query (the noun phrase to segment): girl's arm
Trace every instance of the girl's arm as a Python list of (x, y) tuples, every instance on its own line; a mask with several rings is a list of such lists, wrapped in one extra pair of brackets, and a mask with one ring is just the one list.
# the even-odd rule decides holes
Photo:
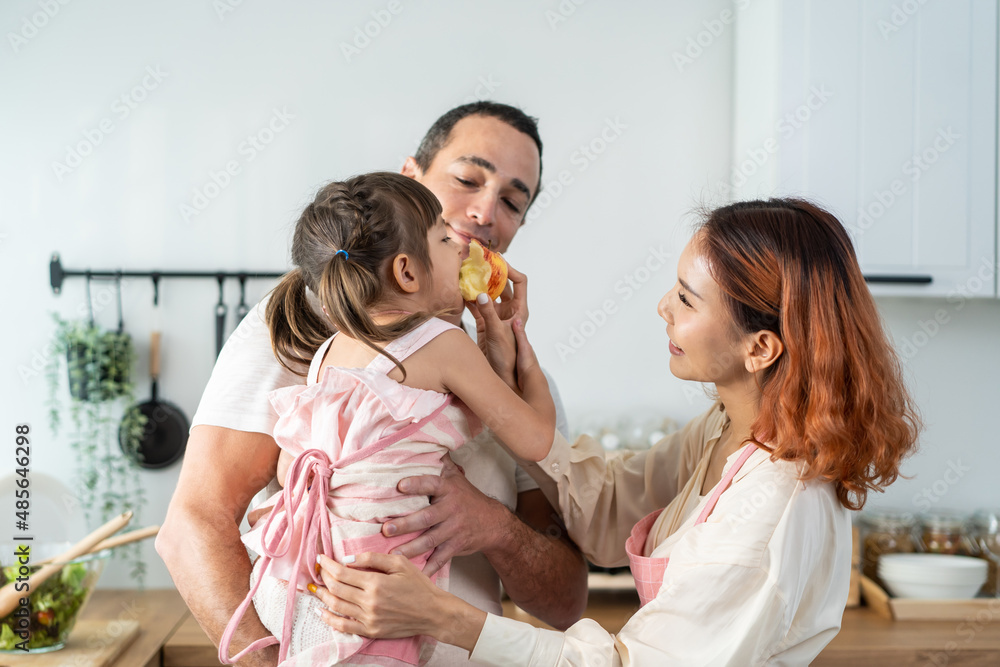
[(462, 331), (449, 331), (437, 337), (433, 343), (443, 386), (463, 401), (497, 436), (519, 458), (535, 461), (543, 459), (549, 452), (555, 431), (555, 407), (545, 378), (524, 333), (523, 325), (515, 324), (514, 330), (518, 346), (517, 372), (520, 396), (498, 377), (476, 344)]

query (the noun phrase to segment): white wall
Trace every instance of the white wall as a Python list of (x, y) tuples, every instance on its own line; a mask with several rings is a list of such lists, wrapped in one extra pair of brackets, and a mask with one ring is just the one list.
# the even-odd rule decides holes
[[(41, 360), (52, 329), (49, 310), (73, 316), (83, 303), (83, 280), (70, 279), (59, 297), (48, 288), (48, 255), (57, 250), (68, 268), (284, 269), (291, 224), (320, 183), (371, 169), (397, 169), (430, 124), (444, 110), (479, 95), (518, 105), (541, 119), (547, 190), (507, 257), (531, 277), (531, 337), (572, 415), (660, 412), (684, 422), (707, 406), (709, 400), (668, 375), (664, 332), (654, 306), (674, 279), (674, 261), (688, 234), (692, 206), (715, 198), (729, 170), (732, 68), (731, 25), (715, 22), (729, 2), (591, 2), (399, 3), (400, 11), (349, 63), (340, 46), (390, 3), (245, 2), (219, 17), (213, 2), (131, 3), (120, 0), (63, 5), (33, 37), (13, 47), (9, 37), (41, 10), (36, 2), (17, 0), (0, 6), (0, 87), (6, 94), (0, 163), (0, 278), (6, 309), (0, 394), (6, 431), (25, 421), (35, 429), (32, 469), (72, 482), (72, 459), (64, 437), (51, 438), (45, 423), (45, 379), (29, 372)], [(968, 303), (908, 364), (929, 425), (923, 450), (907, 467), (917, 478), (895, 486), (886, 500), (908, 505), (913, 493), (942, 476), (950, 459), (976, 463), (941, 501), (966, 509), (1000, 501), (989, 487), (1000, 459), (986, 416), (998, 406), (1000, 303)], [(168, 281), (162, 287), (165, 356), (161, 390), (191, 416), (213, 364), (213, 282)], [(125, 326), (136, 337), (144, 367), (150, 328), (151, 286), (134, 280), (125, 289)], [(887, 301), (882, 304), (894, 336), (911, 336), (945, 302)], [(150, 499), (143, 522), (161, 521), (180, 470), (176, 467), (141, 473)], [(178, 210), (231, 159), (242, 169), (200, 215), (186, 221)], [(81, 165), (60, 179), (52, 167), (106, 117), (114, 126)], [(266, 127), (276, 108), (295, 116), (253, 160), (239, 148), (248, 135)], [(147, 66), (167, 74), (125, 118), (114, 102), (142, 83)], [(170, 586), (167, 572), (148, 543), (149, 586)], [(674, 61), (701, 32), (705, 47), (690, 63)], [(584, 325), (608, 299), (614, 311), (599, 328)], [(101, 586), (128, 586), (124, 570), (107, 570)], [(602, 153), (590, 161), (580, 148), (591, 143)], [(250, 296), (256, 299), (271, 286), (252, 282)], [(114, 324), (113, 306), (99, 313), (102, 324)], [(138, 396), (146, 395), (147, 373), (140, 367)], [(638, 282), (631, 295), (624, 287), (625, 275)], [(553, 186), (561, 171), (569, 186)], [(657, 269), (660, 252), (673, 256)], [(235, 284), (226, 297), (236, 307)]]

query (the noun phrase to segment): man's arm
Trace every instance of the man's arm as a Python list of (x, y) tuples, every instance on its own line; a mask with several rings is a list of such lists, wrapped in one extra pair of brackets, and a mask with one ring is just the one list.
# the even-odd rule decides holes
[[(499, 574), (508, 595), (514, 603), (529, 613), (561, 630), (565, 629), (580, 619), (587, 605), (588, 595), (588, 572), (586, 562), (580, 551), (570, 538), (557, 513), (539, 489), (519, 493), (515, 519), (509, 527), (513, 538), (500, 542), (492, 549), (483, 552)], [(507, 511), (501, 504), (500, 509)]]
[(486, 496), (472, 485), (449, 458), (445, 458), (445, 467), (441, 476), (423, 476), (407, 478), (398, 483), (400, 491), (411, 494), (424, 494), (432, 497), (432, 504), (427, 508), (383, 524), (386, 535), (402, 534), (428, 529), (423, 535), (395, 551), (409, 557), (433, 550), (424, 571), (429, 574), (437, 570), (452, 557), (482, 552), (499, 575), (507, 593), (518, 606), (556, 628), (564, 629), (580, 618), (587, 604), (587, 569), (584, 559), (559, 522), (558, 515), (538, 489), (518, 494), (517, 514), (512, 513), (502, 503)]
[[(155, 544), (157, 552), (164, 561), (178, 590), (198, 622), (217, 646), (232, 615), (249, 592), (251, 565), (246, 549), (240, 539), (240, 523), (250, 501), (273, 478), (279, 450), (273, 439), (266, 434), (238, 431), (220, 427), (202, 425), (193, 428), (187, 446), (179, 481)], [(230, 651), (233, 655), (255, 640), (270, 636), (251, 604), (233, 638)], [(276, 644), (250, 654), (238, 664), (246, 667), (272, 667), (277, 664), (278, 648)]]

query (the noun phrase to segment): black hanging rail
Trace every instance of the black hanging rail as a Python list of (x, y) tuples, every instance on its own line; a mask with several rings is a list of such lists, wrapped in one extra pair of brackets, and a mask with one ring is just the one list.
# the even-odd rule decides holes
[(50, 282), (54, 293), (59, 294), (65, 278), (70, 277), (104, 278), (113, 279), (128, 277), (151, 278), (156, 286), (161, 278), (181, 278), (214, 279), (220, 281), (230, 278), (239, 279), (242, 283), (249, 279), (265, 279), (282, 277), (286, 272), (250, 271), (161, 271), (157, 270), (147, 271), (115, 270), (71, 270), (63, 268), (59, 254), (54, 252), (50, 260)]

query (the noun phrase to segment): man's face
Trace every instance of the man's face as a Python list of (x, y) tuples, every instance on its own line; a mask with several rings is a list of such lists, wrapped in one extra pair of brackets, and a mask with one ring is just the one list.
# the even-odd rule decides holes
[(442, 204), (444, 220), (450, 225), (455, 238), (463, 247), (463, 257), (467, 256), (470, 239), (476, 238), (485, 246), (500, 252), (505, 251), (522, 223), (528, 206), (538, 187), (540, 160), (538, 148), (530, 137), (502, 121), (492, 117), (474, 115), (461, 119), (453, 128), (447, 144), (440, 150), (427, 170), (421, 171), (411, 156), (402, 169), (403, 174), (414, 178), (432, 191)]

